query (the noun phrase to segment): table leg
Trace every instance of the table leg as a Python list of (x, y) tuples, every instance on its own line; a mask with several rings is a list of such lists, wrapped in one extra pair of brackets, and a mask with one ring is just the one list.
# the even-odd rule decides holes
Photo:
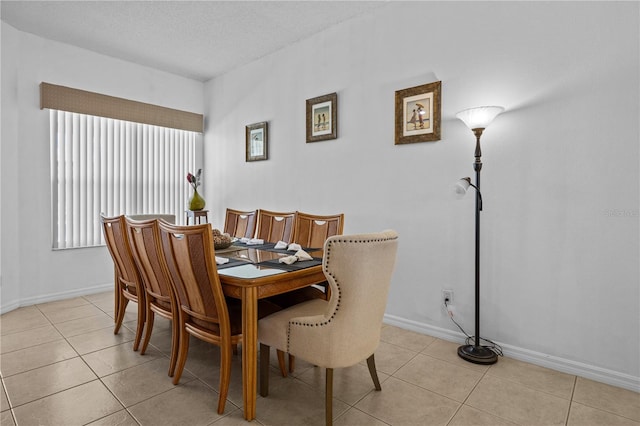
[(255, 418), (256, 404), (257, 378), (257, 336), (258, 308), (257, 287), (248, 287), (242, 289), (242, 332), (243, 336), (242, 361), (243, 394), (244, 412), (244, 416), (246, 420), (250, 421)]

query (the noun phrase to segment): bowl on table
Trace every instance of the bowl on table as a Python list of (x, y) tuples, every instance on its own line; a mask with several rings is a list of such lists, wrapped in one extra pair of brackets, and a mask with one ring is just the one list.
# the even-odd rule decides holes
[(231, 246), (233, 241), (229, 234), (222, 233), (217, 229), (213, 229), (214, 248), (217, 250), (225, 249)]

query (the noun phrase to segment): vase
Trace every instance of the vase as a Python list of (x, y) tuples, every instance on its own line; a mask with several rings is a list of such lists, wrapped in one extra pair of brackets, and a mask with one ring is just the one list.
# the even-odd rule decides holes
[(205, 206), (206, 202), (205, 201), (200, 195), (197, 190), (198, 189), (194, 189), (194, 192), (192, 197), (190, 198), (189, 203), (189, 210), (193, 211), (197, 211), (202, 210)]

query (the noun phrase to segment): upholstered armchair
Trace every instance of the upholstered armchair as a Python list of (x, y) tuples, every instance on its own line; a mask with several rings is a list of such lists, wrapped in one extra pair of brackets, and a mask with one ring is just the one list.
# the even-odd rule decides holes
[(269, 348), (273, 347), (305, 360), (317, 366), (326, 368), (326, 424), (332, 424), (333, 369), (352, 366), (366, 359), (376, 389), (381, 390), (375, 367), (374, 353), (379, 344), (382, 321), (386, 306), (389, 287), (395, 264), (398, 241), (397, 232), (388, 230), (380, 233), (336, 236), (328, 238), (324, 245), (323, 269), (331, 291), (329, 300), (312, 299), (290, 307), (261, 319), (258, 325), (258, 335), (260, 342), (260, 392), (263, 397), (268, 395)]

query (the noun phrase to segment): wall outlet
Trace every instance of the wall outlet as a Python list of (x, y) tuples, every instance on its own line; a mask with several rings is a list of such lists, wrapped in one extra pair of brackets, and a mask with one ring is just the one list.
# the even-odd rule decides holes
[(453, 302), (453, 290), (447, 289), (442, 289), (442, 303), (452, 304)]

